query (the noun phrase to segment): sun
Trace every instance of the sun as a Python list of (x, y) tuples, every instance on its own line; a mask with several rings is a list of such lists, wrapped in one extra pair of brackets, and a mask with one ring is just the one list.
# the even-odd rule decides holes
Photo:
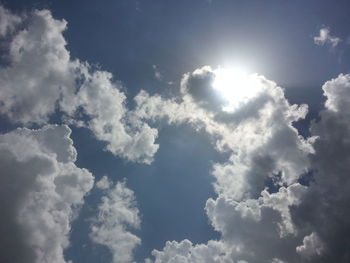
[(236, 110), (243, 105), (255, 97), (256, 97), (260, 90), (259, 86), (254, 76), (249, 74), (242, 69), (236, 68), (220, 68), (220, 67), (214, 71), (215, 75), (213, 87), (220, 95), (226, 101), (226, 105), (223, 108), (223, 110), (231, 112)]

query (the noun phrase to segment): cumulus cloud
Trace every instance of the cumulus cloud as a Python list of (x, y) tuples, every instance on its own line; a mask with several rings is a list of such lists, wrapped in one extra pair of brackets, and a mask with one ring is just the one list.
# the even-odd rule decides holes
[[(165, 246), (162, 251), (155, 250), (151, 253), (155, 258), (155, 263), (166, 263), (168, 262), (177, 263), (234, 263), (230, 257), (227, 249), (223, 243), (215, 241), (210, 241), (206, 244), (193, 245), (191, 241), (187, 240), (184, 240), (180, 242), (172, 241), (167, 241)], [(150, 258), (145, 262), (151, 262)]]
[(188, 102), (193, 102), (202, 107), (209, 110), (221, 110), (223, 100), (220, 96), (218, 92), (213, 89), (212, 85), (215, 78), (215, 74), (209, 66), (205, 66), (190, 73), (185, 74), (181, 82), (181, 91), (183, 95), (184, 100)]
[[(260, 85), (261, 92), (235, 111), (226, 114), (216, 105), (220, 102), (210, 100), (210, 84), (215, 76), (209, 66), (184, 75), (182, 83), (182, 98), (172, 99), (163, 99), (160, 95), (150, 96), (143, 91), (135, 99), (138, 106), (136, 112), (140, 118), (152, 120), (166, 119), (169, 124), (188, 123), (196, 129), (203, 129), (209, 133), (217, 150), (231, 153), (228, 162), (214, 164), (212, 172), (216, 180), (214, 187), (219, 197), (207, 201), (205, 209), (214, 228), (221, 234), (221, 239), (215, 244), (226, 249), (211, 250), (209, 243), (196, 245), (187, 240), (180, 242), (167, 242), (163, 250), (153, 252), (155, 262), (263, 262), (327, 262), (335, 260), (339, 262), (349, 262), (348, 246), (342, 241), (346, 239), (349, 219), (344, 209), (349, 201), (346, 164), (349, 155), (347, 146), (349, 130), (348, 119), (350, 77), (344, 74), (322, 86), (327, 99), (319, 122), (314, 122), (311, 129), (312, 137), (304, 139), (293, 126), (293, 122), (305, 117), (308, 108), (304, 105), (290, 105), (284, 96), (283, 90), (274, 83), (258, 75), (252, 76)], [(302, 185), (298, 182), (304, 176), (313, 177), (311, 185)], [(270, 191), (265, 185), (271, 180), (277, 192)], [(190, 88), (193, 83), (197, 84), (194, 89), (204, 89), (195, 92)], [(199, 79), (202, 83), (190, 82), (191, 78)]]
[[(300, 136), (291, 123), (305, 117), (307, 110), (307, 105), (290, 105), (284, 96), (283, 90), (274, 83), (258, 75), (251, 75), (250, 77), (258, 87), (260, 91), (258, 95), (254, 97), (239, 109), (230, 113), (223, 112), (220, 101), (210, 101), (210, 105), (217, 105), (209, 107), (201, 101), (207, 101), (214, 96), (208, 95), (211, 91), (193, 91), (197, 89), (213, 90), (212, 82), (215, 77), (214, 71), (209, 67), (205, 67), (190, 73), (185, 74), (181, 86), (183, 97), (179, 100), (166, 100), (157, 95), (150, 97), (145, 91), (141, 92), (135, 99), (138, 106), (135, 113), (139, 118), (153, 120), (165, 118), (171, 123), (188, 123), (197, 129), (203, 129), (211, 135), (217, 151), (232, 153), (227, 163), (214, 164), (213, 173), (217, 180), (215, 187), (217, 192), (221, 194), (226, 194), (238, 200), (246, 196), (259, 194), (264, 188), (266, 179), (277, 174), (281, 175), (281, 184), (285, 183), (290, 184), (297, 181), (299, 176), (307, 170), (308, 161), (307, 156), (312, 150), (311, 145)], [(255, 107), (251, 106), (256, 103)]]
[(39, 11), (35, 10), (29, 17), (27, 28), (17, 31), (12, 37), (8, 49), (9, 61), (8, 66), (0, 68), (0, 83), (1, 87), (0, 94), (1, 101), (0, 112), (8, 116), (13, 122), (26, 124), (29, 123), (37, 123), (42, 124), (48, 121), (49, 115), (55, 111), (57, 101), (61, 94), (73, 95), (74, 79), (72, 73), (74, 69), (70, 61), (69, 53), (65, 48), (66, 42), (62, 34), (66, 27), (67, 22), (53, 19), (50, 12), (46, 10)]
[(99, 139), (107, 142), (106, 149), (112, 153), (130, 160), (149, 164), (153, 161), (153, 157), (159, 147), (155, 142), (158, 134), (157, 130), (152, 128), (147, 124), (132, 117), (125, 106), (126, 100), (126, 96), (120, 89), (117, 84), (112, 81), (112, 75), (104, 71), (91, 71), (90, 66), (86, 65), (80, 65), (80, 78), (83, 82), (79, 89), (73, 97), (67, 97), (62, 100), (61, 107), (67, 114), (70, 121), (80, 126), (89, 128), (95, 135)]
[[(203, 255), (202, 260), (221, 262), (259, 262), (263, 259), (267, 262), (282, 262), (286, 259), (297, 260), (296, 248), (302, 240), (292, 222), (289, 207), (299, 205), (299, 201), (306, 188), (297, 182), (301, 175), (307, 171), (309, 164), (308, 155), (313, 152), (312, 145), (300, 136), (292, 124), (306, 115), (308, 108), (304, 105), (290, 105), (284, 96), (283, 90), (274, 83), (259, 75), (248, 76), (259, 91), (256, 96), (252, 96), (239, 108), (229, 113), (222, 111), (222, 102), (212, 87), (216, 72), (207, 66), (184, 75), (181, 84), (181, 99), (162, 99), (159, 95), (151, 96), (142, 91), (135, 99), (138, 106), (134, 113), (141, 118), (152, 120), (165, 118), (169, 123), (188, 123), (196, 129), (203, 129), (212, 136), (213, 143), (218, 151), (231, 153), (228, 162), (214, 164), (212, 172), (216, 180), (214, 186), (218, 195), (217, 199), (209, 199), (205, 208), (212, 225), (223, 236), (218, 245), (225, 247), (225, 253), (211, 251), (209, 260)], [(171, 262), (175, 250), (181, 253), (174, 262), (197, 262), (189, 251), (198, 250), (186, 240), (180, 243), (167, 243), (163, 252), (154, 251), (155, 262)], [(271, 193), (266, 190), (266, 181), (274, 178), (275, 187), (281, 189), (276, 193)], [(202, 254), (209, 250), (209, 243), (200, 245)]]
[[(301, 137), (293, 123), (306, 117), (307, 105), (291, 105), (285, 97), (282, 87), (262, 76), (255, 74), (246, 76), (258, 91), (230, 112), (222, 111), (225, 99), (213, 87), (217, 72), (207, 66), (185, 74), (182, 78), (179, 97), (168, 99), (142, 91), (135, 97), (136, 107), (132, 112), (126, 106), (127, 98), (121, 86), (110, 73), (91, 67), (88, 63), (71, 59), (63, 34), (68, 24), (63, 20), (55, 20), (47, 9), (18, 16), (1, 7), (0, 35), (8, 40), (8, 63), (0, 68), (0, 113), (7, 116), (12, 122), (28, 126), (32, 124), (44, 125), (54, 113), (60, 113), (66, 123), (90, 129), (98, 139), (106, 142), (106, 150), (131, 161), (151, 163), (159, 145), (154, 143), (159, 131), (149, 125), (163, 119), (172, 125), (185, 123), (197, 130), (204, 130), (209, 134), (216, 150), (229, 156), (225, 162), (213, 164), (212, 173), (215, 179), (214, 188), (217, 196), (206, 201), (205, 210), (212, 225), (221, 235), (221, 239), (203, 244), (193, 244), (188, 240), (167, 242), (162, 251), (154, 250), (148, 262), (251, 262), (350, 262), (348, 242), (350, 215), (346, 209), (350, 201), (349, 186), (350, 127), (349, 123), (350, 75), (340, 75), (324, 84), (323, 89), (327, 99), (319, 120), (312, 123), (310, 139)], [(0, 206), (2, 210), (0, 247), (5, 248), (0, 260), (6, 262), (65, 262), (63, 251), (69, 244), (68, 236), (74, 215), (93, 183), (93, 176), (86, 170), (75, 166), (76, 152), (69, 137), (70, 129), (66, 126), (45, 126), (40, 130), (19, 129), (0, 136), (0, 164), (5, 175), (1, 177)], [(113, 184), (106, 176), (95, 185), (104, 193), (98, 208), (99, 212), (92, 224), (90, 236), (93, 242), (110, 248), (114, 262), (132, 262), (133, 249), (140, 243), (140, 238), (130, 232), (130, 228), (139, 228), (140, 220), (133, 192), (122, 183)], [(337, 46), (341, 40), (331, 35), (328, 28), (323, 28), (314, 40), (317, 45)], [(306, 186), (300, 183), (304, 176), (312, 181)], [(23, 28), (15, 27), (23, 21)]]
[(139, 228), (140, 222), (139, 213), (133, 192), (125, 186), (125, 182), (114, 185), (105, 177), (96, 183), (98, 188), (106, 190), (106, 194), (102, 197), (101, 202), (98, 207), (98, 214), (91, 226), (91, 231), (90, 236), (93, 242), (108, 247), (112, 254), (114, 263), (124, 263), (131, 262), (133, 257), (133, 249), (142, 242), (140, 238), (130, 232), (128, 228)]
[(297, 247), (296, 249), (299, 254), (304, 258), (308, 259), (311, 258), (316, 255), (322, 255), (323, 249), (323, 245), (317, 234), (317, 233), (312, 232), (314, 233), (312, 233), (304, 238), (303, 240), (303, 244), (302, 245)]
[(0, 163), (2, 174), (1, 178), (0, 207), (2, 212), (0, 228), (2, 234), (0, 240), (1, 252), (0, 256), (1, 262), (53, 262), (61, 263), (65, 262), (63, 251), (69, 244), (69, 234), (71, 227), (71, 223), (74, 218), (78, 208), (84, 203), (83, 198), (93, 185), (93, 175), (85, 169), (78, 168), (74, 163), (76, 159), (76, 153), (72, 141), (69, 137), (71, 130), (66, 126), (46, 126), (40, 130), (18, 129), (6, 134), (0, 135)]
[(315, 154), (311, 156), (312, 166), (314, 170), (314, 181), (310, 186), (306, 194), (303, 198), (300, 206), (292, 210), (292, 216), (299, 228), (305, 231), (309, 237), (305, 237), (303, 245), (299, 247), (299, 252), (305, 255), (314, 256), (308, 260), (311, 262), (327, 262), (331, 261), (342, 262), (346, 262), (350, 261), (349, 247), (344, 240), (346, 240), (350, 229), (349, 221), (350, 217), (347, 206), (350, 201), (349, 189), (350, 185), (349, 176), (350, 137), (349, 110), (350, 75), (340, 75), (336, 78), (327, 82), (323, 85), (324, 94), (328, 97), (325, 104), (326, 108), (320, 113), (320, 120), (311, 126), (311, 132), (317, 138), (314, 144)]
[[(64, 120), (69, 123), (88, 128), (95, 134), (97, 138), (107, 143), (106, 149), (114, 154), (132, 161), (148, 163), (152, 162), (153, 156), (159, 147), (155, 142), (157, 135), (157, 130), (151, 128), (145, 123), (129, 118), (125, 95), (122, 91), (120, 83), (114, 81), (111, 74), (107, 72), (93, 69), (88, 63), (77, 60), (72, 60), (66, 46), (66, 41), (63, 35), (68, 23), (64, 20), (55, 20), (49, 10), (36, 10), (21, 17), (13, 15), (3, 7), (0, 11), (5, 14), (4, 18), (7, 22), (5, 31), (13, 30), (13, 34), (9, 37), (8, 54), (9, 63), (0, 69), (0, 113), (9, 117), (12, 122), (26, 125), (47, 123), (51, 115), (59, 111), (65, 116)], [(14, 31), (14, 25), (16, 21), (21, 19), (25, 21), (25, 28)]]
[(315, 36), (314, 39), (314, 43), (317, 45), (321, 46), (328, 45), (333, 48), (335, 48), (342, 40), (339, 38), (331, 35), (330, 33), (330, 29), (326, 27), (322, 28), (321, 28), (319, 32), (319, 36)]

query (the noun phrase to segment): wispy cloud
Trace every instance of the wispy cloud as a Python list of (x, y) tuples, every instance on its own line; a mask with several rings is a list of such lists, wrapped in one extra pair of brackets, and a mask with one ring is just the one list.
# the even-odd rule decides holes
[(325, 28), (321, 28), (319, 32), (319, 35), (314, 37), (314, 42), (316, 45), (323, 46), (327, 45), (331, 47), (331, 48), (335, 48), (342, 40), (340, 38), (333, 36), (330, 33), (330, 29), (327, 27), (323, 27)]

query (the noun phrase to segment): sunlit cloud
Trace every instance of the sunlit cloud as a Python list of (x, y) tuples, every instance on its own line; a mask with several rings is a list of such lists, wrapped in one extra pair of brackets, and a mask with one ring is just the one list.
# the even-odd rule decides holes
[(215, 77), (213, 83), (213, 88), (218, 91), (220, 96), (222, 96), (226, 103), (223, 107), (224, 110), (229, 112), (233, 111), (237, 109), (250, 100), (257, 96), (261, 89), (261, 85), (255, 75), (248, 75), (243, 69), (235, 68), (219, 68), (214, 71)]

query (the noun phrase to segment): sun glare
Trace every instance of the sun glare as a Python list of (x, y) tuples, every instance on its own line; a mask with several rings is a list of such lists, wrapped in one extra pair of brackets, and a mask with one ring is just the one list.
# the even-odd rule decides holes
[(219, 68), (214, 71), (215, 77), (213, 84), (213, 88), (219, 92), (219, 93), (227, 103), (223, 108), (223, 110), (228, 111), (233, 111), (235, 110), (256, 96), (259, 91), (259, 86), (256, 81), (256, 79), (243, 70), (239, 69), (231, 68)]

